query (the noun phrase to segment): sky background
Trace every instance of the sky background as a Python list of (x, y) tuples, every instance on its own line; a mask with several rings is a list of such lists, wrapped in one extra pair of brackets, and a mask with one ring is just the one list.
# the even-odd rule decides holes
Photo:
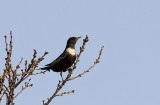
[[(87, 44), (85, 52), (82, 55), (77, 69), (75, 70), (74, 75), (78, 74), (89, 68), (97, 57), (101, 46), (105, 46), (101, 59), (101, 63), (96, 65), (96, 67), (82, 77), (67, 83), (61, 92), (72, 90), (76, 90), (74, 94), (65, 95), (62, 97), (56, 97), (50, 105), (160, 105), (160, 30), (160, 16), (159, 12), (160, 8), (160, 0), (1, 0), (0, 3), (0, 58), (1, 66), (0, 64), (1, 74), (4, 67), (5, 62), (4, 58), (6, 57), (5, 50), (4, 36), (6, 33), (9, 37), (9, 32), (13, 31), (13, 52), (12, 61), (14, 68), (19, 62), (22, 56), (24, 60), (30, 60), (33, 54), (33, 49), (37, 50), (39, 57), (46, 51), (50, 52), (40, 64), (39, 67), (43, 67), (45, 64), (49, 63), (62, 53), (65, 47), (67, 39), (72, 36), (80, 36), (84, 39), (87, 34), (90, 40)], [(60, 78), (59, 74), (54, 72), (49, 72), (43, 75), (33, 76), (31, 82), (35, 85), (31, 88), (26, 89), (15, 101), (16, 105), (42, 105), (42, 100), (45, 100), (52, 95), (56, 88), (58, 81)], [(76, 43), (76, 51), (79, 52), (79, 48), (82, 44), (82, 38)], [(24, 61), (21, 64), (22, 69), (24, 66)], [(17, 88), (16, 92), (20, 91), (21, 88)], [(4, 101), (3, 103), (0, 105), (4, 105)]]

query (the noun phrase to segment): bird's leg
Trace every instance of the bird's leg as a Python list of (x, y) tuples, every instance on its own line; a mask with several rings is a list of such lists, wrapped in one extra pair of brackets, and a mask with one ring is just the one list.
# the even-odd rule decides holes
[(63, 78), (62, 74), (63, 70), (62, 72), (61, 70), (60, 75), (62, 79), (62, 83), (64, 81)]
[(67, 70), (69, 74), (71, 72), (71, 68), (67, 69)]

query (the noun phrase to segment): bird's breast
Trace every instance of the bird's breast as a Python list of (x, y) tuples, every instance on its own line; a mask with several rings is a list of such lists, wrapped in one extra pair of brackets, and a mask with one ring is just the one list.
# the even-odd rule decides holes
[(67, 52), (73, 56), (77, 55), (76, 54), (76, 52), (74, 48), (67, 48), (66, 51)]

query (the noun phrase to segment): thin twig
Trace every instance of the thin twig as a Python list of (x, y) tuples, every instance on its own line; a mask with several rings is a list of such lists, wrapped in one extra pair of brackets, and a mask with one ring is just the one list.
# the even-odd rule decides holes
[(33, 75), (42, 74), (46, 74), (44, 73), (48, 71), (42, 71), (40, 72), (30, 74)]
[(67, 80), (74, 80), (76, 78), (80, 77), (91, 70), (96, 64), (100, 62), (100, 57), (102, 53), (104, 46), (102, 46), (100, 52), (99, 51), (99, 56), (98, 57), (94, 63), (90, 68), (86, 70), (82, 73), (76, 76), (69, 79)]
[(31, 64), (28, 65), (28, 69), (27, 69), (25, 74), (23, 71), (21, 79), (15, 84), (15, 88), (23, 81), (29, 77), (31, 74), (32, 76), (32, 74), (36, 67), (38, 67), (38, 65), (44, 58), (48, 53), (49, 52), (45, 52), (43, 56), (41, 57), (36, 61), (35, 59), (37, 52), (38, 51), (34, 50), (34, 54), (32, 60), (31, 59)]
[(6, 93), (6, 97), (10, 97), (9, 96), (7, 92), (3, 87), (2, 89), (4, 93), (5, 95)]
[(20, 68), (20, 66), (21, 62), (22, 63), (23, 58), (21, 58), (21, 59), (18, 65), (17, 65), (15, 70), (14, 71), (14, 72), (18, 71), (16, 70)]
[(22, 87), (21, 91), (17, 93), (17, 95), (12, 99), (14, 99), (20, 94), (28, 87), (32, 87), (33, 85), (34, 84), (29, 84), (29, 83), (31, 79), (29, 79), (29, 81), (25, 83), (25, 87), (22, 86)]
[(7, 86), (3, 84), (3, 87), (5, 87), (6, 91), (9, 92), (9, 90)]
[(74, 90), (66, 92), (64, 92), (60, 93), (62, 94), (58, 94), (55, 96), (64, 96), (62, 95), (67, 94), (74, 93), (76, 91)]

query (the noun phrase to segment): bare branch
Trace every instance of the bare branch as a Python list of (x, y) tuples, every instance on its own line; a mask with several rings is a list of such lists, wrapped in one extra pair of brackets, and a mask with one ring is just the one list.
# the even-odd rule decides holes
[[(31, 59), (31, 64), (29, 64), (27, 69), (26, 70), (25, 72), (26, 73), (22, 72), (22, 76), (20, 80), (15, 84), (15, 88), (23, 81), (26, 79), (31, 75), (32, 75), (32, 74), (36, 67), (38, 67), (38, 65), (44, 58), (48, 53), (49, 52), (45, 52), (44, 55), (37, 60), (35, 60), (37, 52), (38, 51), (34, 50), (34, 54), (32, 60)], [(26, 66), (26, 63), (25, 64)]]
[[(9, 50), (8, 47), (7, 38), (5, 34), (6, 51), (7, 53), (7, 58), (4, 60), (6, 60), (5, 67), (6, 65), (6, 69), (3, 71), (6, 72), (9, 78), (7, 79), (9, 79), (8, 82), (9, 87), (8, 87), (10, 91), (9, 92), (8, 103), (6, 104), (9, 104), (13, 102), (14, 88), (14, 84), (13, 80), (14, 82), (13, 77), (14, 79), (13, 74), (13, 68), (11, 62), (12, 46), (13, 48), (12, 43), (13, 43), (12, 40), (12, 33), (10, 30), (10, 37)], [(6, 75), (5, 77), (7, 77)]]
[(30, 78), (28, 82), (25, 82), (25, 87), (22, 86), (22, 87), (21, 91), (17, 93), (17, 95), (12, 99), (14, 99), (20, 94), (28, 87), (32, 87), (33, 85), (34, 84), (29, 84), (29, 83), (31, 79)]
[(7, 86), (3, 84), (3, 87), (5, 87), (5, 89), (8, 93), (9, 91), (9, 90)]
[[(14, 70), (11, 63), (11, 58), (13, 45), (12, 38), (12, 32), (10, 32), (10, 40), (9, 45), (7, 41), (7, 37), (5, 34), (4, 38), (5, 36), (5, 42), (6, 48), (5, 48), (7, 55), (7, 57), (5, 59), (6, 63), (5, 61), (5, 68), (3, 72), (3, 75), (0, 75), (0, 100), (1, 102), (2, 98), (4, 95), (5, 94), (7, 99), (5, 100), (7, 100), (6, 105), (12, 105), (10, 104), (14, 105), (14, 104), (13, 100), (28, 87), (32, 86), (32, 84), (29, 84), (30, 79), (27, 83), (26, 81), (24, 88), (22, 88), (22, 89), (15, 97), (14, 91), (19, 85), (31, 75), (42, 74), (46, 73), (44, 72), (33, 73), (36, 68), (40, 62), (45, 58), (43, 57), (49, 53), (47, 52), (45, 52), (40, 58), (36, 59), (37, 52), (38, 51), (34, 50), (33, 59), (32, 57), (31, 62), (28, 66), (27, 61), (25, 61), (25, 68), (23, 72), (23, 68), (22, 70), (21, 68), (22, 74), (17, 74), (17, 70), (20, 68), (20, 64), (21, 64), (23, 59), (22, 57), (19, 63)], [(7, 85), (3, 83), (8, 83)]]
[(63, 96), (64, 94), (68, 94), (76, 92), (73, 90), (72, 91), (64, 92), (60, 93), (62, 94), (58, 94), (55, 96)]
[(5, 36), (5, 41), (6, 47), (6, 51), (8, 54), (8, 45), (7, 40), (7, 36), (5, 34), (4, 38)]
[(18, 71), (16, 70), (20, 68), (20, 66), (21, 62), (22, 63), (23, 58), (21, 58), (21, 59), (18, 65), (17, 65), (15, 70), (13, 71), (16, 72)]
[(89, 40), (88, 36), (86, 34), (86, 38), (84, 39), (83, 40), (83, 44), (81, 48), (80, 46), (80, 51), (78, 55), (77, 53), (77, 59), (74, 64), (73, 67), (73, 69), (75, 69), (77, 64), (80, 60), (79, 61), (80, 56), (85, 49), (85, 46), (86, 44)]
[(40, 72), (32, 73), (31, 75), (43, 74), (46, 74), (44, 73), (48, 71), (42, 71)]
[(60, 85), (62, 81), (59, 80), (59, 82), (57, 86), (57, 88), (61, 86)]
[(6, 90), (3, 88), (2, 87), (3, 93), (1, 97), (0, 95), (0, 102), (1, 102), (4, 95), (5, 94), (7, 98), (9, 97), (7, 91), (8, 90)]
[(74, 80), (76, 78), (80, 77), (91, 70), (96, 64), (100, 62), (100, 57), (102, 53), (104, 46), (102, 46), (100, 51), (99, 54), (98, 58), (96, 60), (92, 66), (88, 69), (82, 73), (76, 76), (69, 79), (67, 80)]

